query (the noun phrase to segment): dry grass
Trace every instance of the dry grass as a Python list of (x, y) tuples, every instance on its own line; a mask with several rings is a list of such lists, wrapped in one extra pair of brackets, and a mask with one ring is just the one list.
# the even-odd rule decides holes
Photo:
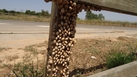
[(8, 61), (14, 61), (14, 60), (19, 58), (19, 56), (18, 55), (14, 55), (12, 56), (7, 56), (4, 58)]
[[(84, 77), (90, 74), (94, 74), (94, 73), (107, 69), (105, 68), (101, 69), (103, 68), (98, 69), (94, 68), (90, 69), (90, 68), (98, 65), (102, 65), (103, 67), (103, 65), (106, 61), (105, 60), (107, 59), (105, 59), (108, 53), (112, 51), (113, 50), (117, 51), (126, 52), (128, 53), (132, 51), (133, 50), (137, 52), (137, 39), (124, 37), (120, 37), (118, 38), (114, 41), (110, 39), (77, 39), (77, 42), (75, 46), (74, 44), (73, 50), (72, 48), (73, 54), (71, 56), (70, 70), (73, 71), (75, 69), (85, 69), (86, 72), (80, 71), (84, 74), (80, 76), (83, 76)], [(95, 56), (97, 58), (95, 59), (90, 57)], [(91, 70), (93, 71), (90, 71)]]
[[(112, 21), (98, 20), (77, 20), (77, 23), (80, 24), (84, 24), (95, 25), (110, 26), (114, 26), (129, 27), (137, 27), (137, 22), (132, 23), (130, 22), (126, 22), (116, 21)], [(29, 21), (42, 22), (49, 22), (50, 20), (50, 18), (45, 17), (41, 16), (27, 15), (23, 14), (9, 15), (11, 14), (7, 15), (1, 14), (0, 17), (0, 19), (6, 19), (21, 20)]]
[(137, 22), (132, 23), (130, 22), (115, 21), (111, 21), (99, 20), (98, 20), (77, 20), (77, 23), (82, 24), (96, 25), (109, 26), (114, 26), (127, 27), (137, 27)]
[[(106, 68), (104, 64), (106, 59), (105, 58), (109, 52), (114, 51), (112, 50), (124, 52), (130, 53), (129, 52), (133, 51), (137, 52), (137, 39), (133, 38), (123, 37), (119, 37), (114, 40), (110, 38), (106, 39), (77, 39), (77, 42), (72, 49), (73, 54), (71, 56), (70, 67), (70, 71), (71, 77), (73, 76), (74, 77), (85, 77), (92, 74), (105, 70), (106, 70)], [(34, 48), (37, 49), (38, 55), (44, 55), (47, 50), (46, 50), (48, 42), (46, 41), (43, 43), (38, 44), (29, 46), (26, 47), (30, 47), (29, 51)], [(94, 57), (96, 58), (91, 58)]]
[(29, 15), (21, 14), (17, 15), (19, 14), (13, 15), (7, 15), (1, 14), (0, 17), (0, 19), (7, 19), (20, 20), (29, 21), (42, 22), (49, 22), (50, 20), (50, 18), (48, 18), (41, 16)]
[(5, 51), (13, 48), (8, 48), (0, 47), (0, 51)]
[(2, 47), (1, 48), (0, 46), (0, 51), (2, 51), (6, 49)]

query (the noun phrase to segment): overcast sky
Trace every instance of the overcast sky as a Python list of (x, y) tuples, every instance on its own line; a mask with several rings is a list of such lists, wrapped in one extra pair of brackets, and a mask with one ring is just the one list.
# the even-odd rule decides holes
[[(49, 3), (45, 3), (44, 0), (0, 0), (0, 9), (14, 10), (19, 11), (32, 10), (38, 12), (40, 12), (42, 9), (45, 10), (49, 11), (50, 14), (51, 10), (51, 2)], [(97, 14), (101, 13), (105, 16), (105, 20), (116, 21), (124, 21), (133, 22), (137, 22), (137, 16), (134, 16), (122, 14), (112, 12), (104, 11), (96, 12), (94, 11), (92, 12)], [(85, 13), (84, 11), (78, 14), (79, 18), (84, 19), (85, 19)]]

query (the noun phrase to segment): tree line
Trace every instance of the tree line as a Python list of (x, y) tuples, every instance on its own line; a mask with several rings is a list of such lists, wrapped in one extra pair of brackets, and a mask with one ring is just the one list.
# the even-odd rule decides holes
[(86, 14), (85, 19), (88, 20), (104, 20), (106, 18), (102, 15), (104, 14), (95, 14), (91, 12), (93, 11), (87, 11)]
[(49, 12), (44, 10), (41, 10), (41, 12), (31, 11), (32, 10), (27, 10), (24, 12), (23, 12), (12, 10), (0, 9), (0, 13), (8, 14), (9, 12), (10, 15), (23, 14), (30, 15), (41, 16), (50, 17), (51, 13), (50, 15)]
[[(32, 10), (27, 10), (24, 12), (23, 12), (12, 10), (0, 9), (0, 15), (1, 13), (13, 15), (20, 14), (33, 15), (38, 16), (42, 16), (49, 17), (52, 15), (48, 13), (50, 12), (43, 10), (40, 11), (42, 12), (30, 11)], [(106, 18), (102, 15), (104, 14), (95, 14), (91, 12), (93, 11), (87, 11), (85, 17), (86, 20), (103, 20)]]

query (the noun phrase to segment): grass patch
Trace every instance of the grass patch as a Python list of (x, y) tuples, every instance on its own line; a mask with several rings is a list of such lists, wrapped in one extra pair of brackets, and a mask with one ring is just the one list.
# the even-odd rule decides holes
[(19, 56), (17, 55), (13, 55), (15, 56), (6, 56), (5, 58), (9, 61), (14, 61), (14, 60), (19, 58)]
[(131, 62), (135, 60), (137, 56), (136, 57), (135, 53), (129, 53), (129, 54), (122, 52), (113, 52), (109, 53), (109, 55), (106, 60), (107, 64), (106, 66), (108, 69), (118, 66)]
[(95, 25), (109, 26), (114, 26), (127, 27), (137, 27), (137, 22), (127, 22), (117, 21), (113, 21), (99, 20), (77, 20), (77, 23), (82, 24)]
[(13, 48), (8, 48), (0, 47), (0, 51), (3, 51), (8, 50)]
[[(13, 74), (11, 75), (14, 77), (44, 77), (45, 73), (45, 67), (46, 69), (45, 64), (44, 62), (46, 61), (39, 61), (38, 58), (36, 62), (33, 61), (33, 60), (31, 56), (32, 55), (25, 55), (23, 61), (15, 64), (13, 65), (9, 64), (5, 64), (4, 66), (11, 70)], [(37, 57), (36, 55), (35, 57)]]
[(0, 51), (2, 51), (6, 49), (2, 47), (1, 48), (0, 46)]
[(34, 54), (38, 54), (37, 49), (33, 46), (26, 46), (24, 49), (24, 51), (29, 52)]
[[(137, 51), (137, 40), (136, 38), (120, 37), (121, 38), (116, 38), (115, 41), (114, 41), (110, 39), (77, 39), (77, 42), (72, 49), (73, 54), (71, 55), (70, 70), (76, 69), (83, 70), (78, 72), (80, 73), (76, 73), (74, 76), (78, 74), (79, 74), (84, 77), (85, 77), (89, 75), (97, 73), (102, 71), (105, 70), (109, 69), (112, 66), (116, 66), (130, 62), (131, 62), (137, 59), (136, 55)], [(94, 67), (101, 64), (102, 68), (94, 68)], [(89, 68), (92, 68), (91, 71), (89, 72)], [(88, 72), (83, 73), (83, 71), (88, 71)], [(91, 58), (93, 56), (96, 58)], [(113, 62), (117, 61), (116, 62), (116, 63)], [(111, 65), (111, 64), (115, 64), (113, 65)], [(106, 64), (107, 62), (107, 66)], [(109, 63), (110, 65), (109, 67)], [(108, 66), (109, 68), (107, 68)], [(116, 54), (113, 54), (114, 53)]]
[[(108, 39), (77, 39), (77, 42), (72, 49), (72, 53), (73, 52), (70, 59), (70, 63), (69, 70), (72, 75), (70, 76), (79, 77), (86, 77), (93, 74), (109, 69), (106, 67), (112, 68), (112, 67), (127, 63), (133, 61), (137, 59), (136, 55), (137, 51), (137, 39), (133, 38), (123, 37), (119, 37), (121, 38), (116, 38), (115, 41), (111, 40), (110, 38)], [(41, 60), (38, 60), (37, 56), (39, 55), (41, 56), (45, 54), (47, 46), (47, 44), (49, 43), (45, 42), (43, 43), (42, 43), (30, 46), (26, 46), (23, 50), (32, 53), (27, 53), (26, 56), (23, 57), (23, 62), (20, 62), (16, 64), (12, 65), (11, 65), (10, 69), (18, 74), (18, 76), (23, 76), (21, 72), (23, 71), (24, 75), (30, 77), (28, 74), (29, 73), (32, 75), (30, 76), (35, 75), (36, 77), (36, 73), (40, 72), (42, 73), (38, 75), (41, 76), (42, 76), (44, 72), (45, 69), (42, 69), (46, 67), (45, 64), (45, 62)], [(28, 54), (34, 55), (33, 52), (37, 52), (38, 53), (34, 56), (29, 57), (31, 56)], [(108, 63), (111, 65), (109, 66), (108, 64), (106, 65), (103, 63)], [(91, 58), (94, 56), (96, 58)], [(27, 70), (28, 72), (28, 73), (26, 72)], [(35, 72), (36, 70), (38, 72)], [(44, 50), (45, 48), (45, 52)], [(34, 69), (35, 71), (33, 71)], [(114, 64), (116, 65), (113, 65)]]

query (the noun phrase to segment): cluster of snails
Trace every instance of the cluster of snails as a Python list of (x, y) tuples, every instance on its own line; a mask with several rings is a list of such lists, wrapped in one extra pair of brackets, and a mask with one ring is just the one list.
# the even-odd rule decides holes
[(76, 42), (74, 38), (75, 37), (76, 29), (75, 30), (76, 24), (77, 14), (83, 10), (84, 9), (86, 11), (93, 9), (91, 10), (98, 10), (96, 9), (95, 8), (95, 7), (83, 4), (77, 3), (71, 0), (45, 0), (45, 2), (54, 1), (56, 3), (57, 7), (57, 14), (53, 22), (54, 22), (54, 28), (52, 30), (51, 46), (50, 51), (52, 51), (53, 52), (48, 52), (47, 69), (47, 77), (68, 77), (69, 73), (68, 67), (69, 65), (70, 57), (71, 53), (72, 53), (70, 49), (71, 49), (71, 48)]

